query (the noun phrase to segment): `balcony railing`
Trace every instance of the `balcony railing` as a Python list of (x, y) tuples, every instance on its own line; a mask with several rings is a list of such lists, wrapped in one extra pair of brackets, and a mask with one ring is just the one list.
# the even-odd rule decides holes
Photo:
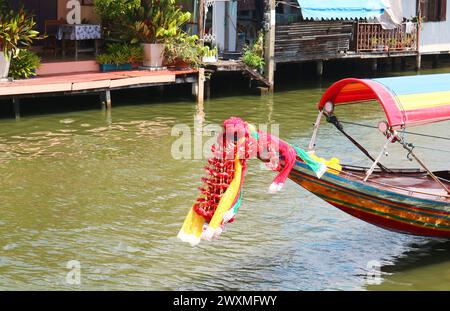
[(383, 29), (379, 23), (357, 23), (356, 52), (394, 52), (417, 51), (417, 23), (408, 22), (402, 24), (400, 27), (390, 30)]

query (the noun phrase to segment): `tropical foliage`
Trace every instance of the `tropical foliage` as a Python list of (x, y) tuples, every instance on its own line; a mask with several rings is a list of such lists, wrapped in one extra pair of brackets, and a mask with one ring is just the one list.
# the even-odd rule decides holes
[(262, 32), (260, 32), (256, 40), (251, 47), (248, 46), (244, 47), (242, 61), (250, 67), (259, 71), (263, 73), (264, 65), (265, 65), (264, 58), (264, 36)]
[(96, 0), (94, 3), (94, 10), (97, 15), (101, 18), (104, 31), (104, 35), (108, 37), (117, 37), (120, 32), (127, 17), (131, 16), (136, 9), (141, 5), (141, 0)]
[(124, 15), (128, 15), (133, 10), (139, 7), (142, 1), (138, 0), (96, 0), (94, 3), (94, 11), (96, 12), (103, 22), (108, 21), (115, 21), (122, 18)]
[(114, 43), (108, 45), (105, 54), (97, 55), (97, 62), (100, 64), (113, 64), (118, 65), (122, 64), (137, 63), (141, 62), (143, 58), (143, 51), (141, 46), (134, 45), (121, 43)]
[(36, 23), (34, 19), (28, 15), (24, 9), (20, 9), (17, 13), (11, 10), (7, 10), (0, 15), (0, 48), (7, 57), (11, 56), (13, 58), (17, 57), (21, 49), (30, 45), (34, 40), (43, 38), (43, 36), (39, 36), (39, 32), (34, 30)]
[(206, 52), (206, 48), (201, 45), (197, 35), (190, 35), (184, 32), (180, 32), (177, 36), (166, 40), (165, 47), (165, 57), (167, 64), (176, 64), (177, 62), (181, 62), (185, 63), (190, 66), (195, 68), (199, 67), (202, 63), (202, 58)]
[(180, 29), (185, 23), (189, 21), (191, 16), (190, 12), (184, 12), (180, 6), (176, 5), (175, 0), (142, 0), (142, 5), (136, 9), (132, 10), (128, 16), (125, 16), (125, 21), (122, 35), (122, 39), (126, 39), (132, 43), (163, 43), (166, 39), (175, 37), (180, 33)]
[(9, 72), (9, 76), (15, 79), (24, 79), (36, 76), (36, 70), (40, 65), (40, 58), (34, 53), (28, 50), (24, 49), (20, 49), (16, 57), (12, 58), (10, 67)]

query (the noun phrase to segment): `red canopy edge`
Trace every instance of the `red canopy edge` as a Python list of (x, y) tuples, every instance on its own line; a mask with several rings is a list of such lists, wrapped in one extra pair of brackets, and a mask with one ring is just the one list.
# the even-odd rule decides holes
[(319, 110), (322, 110), (326, 102), (330, 101), (335, 105), (358, 102), (362, 101), (377, 100), (381, 105), (386, 115), (388, 124), (392, 127), (401, 127), (406, 125), (406, 118), (404, 112), (400, 109), (394, 94), (393, 94), (380, 84), (372, 80), (351, 78), (347, 78), (336, 82), (330, 87), (326, 91), (323, 95), (318, 105)]

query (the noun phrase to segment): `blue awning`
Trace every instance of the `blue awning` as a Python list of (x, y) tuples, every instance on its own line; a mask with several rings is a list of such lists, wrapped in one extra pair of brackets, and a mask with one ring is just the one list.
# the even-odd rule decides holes
[(382, 0), (297, 0), (302, 11), (303, 18), (318, 20), (323, 19), (327, 20), (332, 19), (364, 19), (377, 17), (383, 14), (386, 7), (385, 6)]

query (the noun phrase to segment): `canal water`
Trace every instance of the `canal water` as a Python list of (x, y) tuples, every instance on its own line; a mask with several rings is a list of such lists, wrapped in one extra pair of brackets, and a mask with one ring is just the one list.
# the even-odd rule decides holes
[[(194, 131), (194, 125), (219, 124), (229, 116), (238, 116), (255, 124), (279, 125), (279, 134), (282, 138), (303, 148), (307, 146), (316, 114), (315, 104), (331, 81), (299, 81), (271, 96), (234, 96), (211, 99), (199, 107), (189, 101), (155, 103), (129, 99), (125, 104), (114, 107), (110, 115), (99, 109), (27, 116), (18, 121), (3, 119), (0, 123), (0, 290), (324, 290), (385, 290), (450, 289), (450, 243), (440, 240), (409, 236), (386, 231), (351, 217), (317, 198), (290, 181), (280, 193), (270, 195), (267, 190), (275, 174), (266, 170), (255, 160), (250, 161), (244, 192), (243, 204), (235, 221), (219, 239), (192, 247), (179, 241), (176, 236), (186, 214), (197, 196), (205, 159), (173, 159), (172, 146), (178, 137), (171, 136), (173, 126), (184, 124)], [(324, 124), (318, 143), (318, 154), (326, 157), (335, 156), (345, 163), (367, 164), (362, 155), (328, 124)], [(374, 125), (383, 117), (376, 104), (339, 108), (343, 120)], [(381, 148), (381, 135), (369, 128), (346, 124), (346, 129), (375, 153)], [(449, 169), (448, 152), (418, 148), (418, 152), (434, 169)], [(403, 166), (415, 166), (406, 160), (400, 148), (393, 146), (385, 163)], [(426, 138), (410, 136), (417, 145), (435, 149), (450, 149), (448, 141), (432, 141)], [(449, 122), (413, 130), (449, 137)], [(429, 72), (450, 71), (443, 68)]]

